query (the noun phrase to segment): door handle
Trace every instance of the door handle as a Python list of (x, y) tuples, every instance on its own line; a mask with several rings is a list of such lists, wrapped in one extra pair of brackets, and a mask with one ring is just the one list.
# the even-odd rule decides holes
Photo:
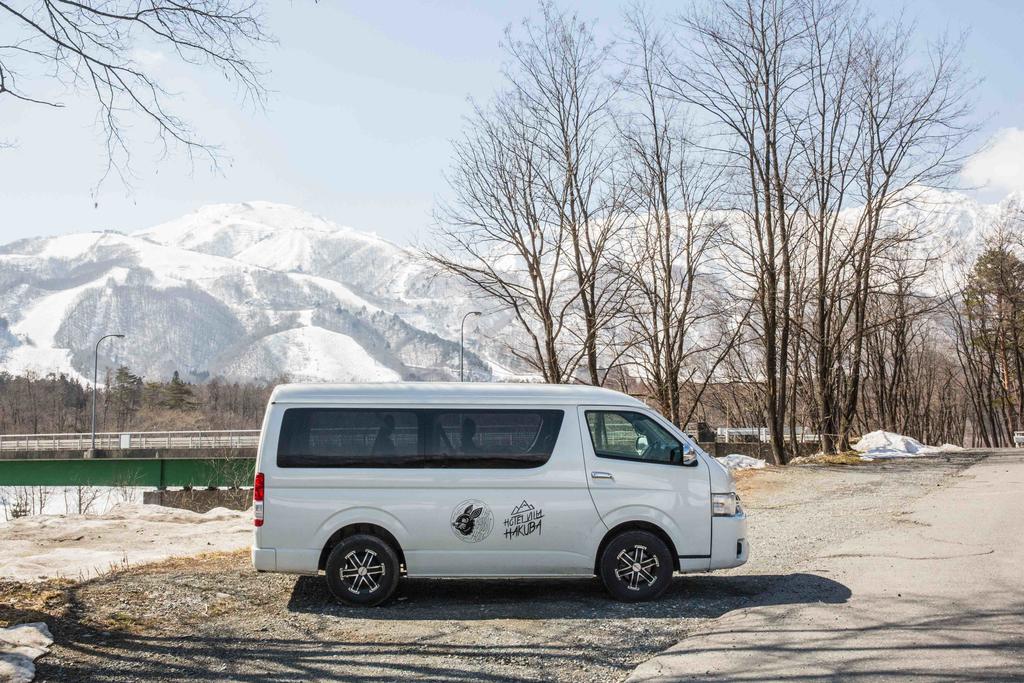
[(592, 479), (604, 479), (613, 480), (614, 478), (612, 474), (608, 472), (602, 471), (592, 471), (590, 475)]

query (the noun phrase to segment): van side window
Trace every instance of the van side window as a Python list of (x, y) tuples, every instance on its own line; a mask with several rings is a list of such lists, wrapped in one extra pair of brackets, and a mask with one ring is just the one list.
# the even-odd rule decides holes
[(665, 464), (674, 463), (681, 463), (685, 450), (683, 444), (653, 419), (643, 414), (629, 411), (586, 411), (586, 418), (595, 454), (599, 457), (640, 461)]
[(560, 411), (494, 411), (470, 410), (437, 412), (434, 417), (431, 439), (428, 444), (428, 455), (446, 462), (446, 467), (534, 467), (542, 465), (550, 458), (564, 414)]
[(315, 408), (289, 408), (284, 412), (278, 446), (277, 461), (279, 467), (449, 468), (528, 468), (541, 466), (550, 459), (565, 414), (560, 410), (482, 410)]
[(415, 414), (405, 411), (298, 409), (289, 409), (284, 412), (278, 450), (278, 465), (284, 467), (362, 466), (358, 463), (380, 457), (393, 458), (415, 456), (418, 451), (418, 424)]

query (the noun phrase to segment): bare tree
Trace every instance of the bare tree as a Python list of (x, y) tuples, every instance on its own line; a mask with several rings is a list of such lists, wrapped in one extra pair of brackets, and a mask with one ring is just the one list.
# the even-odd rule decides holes
[(709, 144), (725, 155), (736, 190), (734, 197), (738, 216), (732, 248), (734, 270), (745, 276), (756, 311), (748, 320), (761, 351), (764, 413), (776, 462), (785, 463), (784, 432), (788, 393), (792, 327), (789, 313), (793, 302), (793, 259), (799, 227), (793, 218), (797, 208), (792, 195), (797, 158), (794, 104), (806, 81), (804, 56), (801, 52), (802, 24), (794, 3), (781, 0), (727, 0), (682, 18), (686, 58), (672, 73), (672, 90), (680, 100), (696, 108), (710, 121)]
[[(849, 361), (848, 320), (853, 307), (849, 305), (852, 263), (861, 246), (859, 236), (841, 219), (841, 210), (858, 175), (858, 143), (861, 130), (854, 111), (857, 61), (861, 57), (863, 29), (847, 3), (811, 0), (801, 5), (800, 21), (806, 28), (803, 38), (806, 48), (806, 86), (801, 100), (806, 108), (797, 132), (804, 187), (793, 193), (800, 205), (799, 219), (807, 225), (803, 246), (802, 266), (798, 271), (801, 282), (793, 317), (798, 334), (794, 350), (793, 409), (800, 380), (805, 378), (810, 391), (805, 391), (824, 453), (834, 453), (839, 427), (840, 395), (843, 372)], [(805, 366), (810, 372), (799, 372)]]
[(506, 47), (512, 62), (505, 74), (513, 90), (529, 110), (543, 164), (539, 180), (551, 212), (565, 234), (566, 262), (577, 281), (581, 344), (584, 351), (584, 363), (590, 384), (603, 385), (599, 344), (602, 332), (617, 314), (619, 286), (610, 276), (609, 249), (620, 224), (617, 195), (611, 176), (614, 152), (610, 104), (615, 91), (606, 72), (609, 48), (597, 44), (591, 27), (574, 15), (557, 10), (551, 2), (543, 2), (540, 23), (524, 22), (519, 38), (509, 30), (506, 35)]
[[(732, 308), (712, 277), (705, 277), (723, 233), (723, 221), (713, 211), (721, 206), (722, 170), (703, 159), (686, 136), (677, 101), (666, 94), (666, 47), (664, 37), (643, 9), (636, 9), (627, 16), (630, 31), (627, 75), (622, 90), (630, 99), (631, 111), (620, 126), (630, 220), (619, 268), (629, 291), (624, 312), (629, 327), (628, 358), (646, 392), (656, 401), (663, 415), (683, 427), (691, 418), (716, 369), (731, 349), (740, 328), (729, 316)], [(684, 406), (683, 386), (696, 386), (689, 404)]]
[[(962, 412), (945, 410), (937, 397), (942, 388), (921, 364), (936, 363), (950, 379), (953, 366), (934, 361), (949, 351), (928, 338), (940, 298), (929, 293), (924, 279), (933, 263), (924, 221), (908, 219), (903, 207), (924, 208), (927, 187), (944, 186), (959, 168), (971, 132), (972, 82), (960, 65), (958, 42), (939, 40), (923, 59), (910, 48), (906, 24), (876, 21), (852, 0), (726, 0), (680, 18), (679, 58), (673, 55), (656, 23), (639, 8), (628, 14), (626, 75), (617, 81), (616, 112), (604, 76), (607, 58), (585, 25), (542, 4), (543, 24), (527, 24), (521, 41), (509, 40), (508, 88), (489, 109), (477, 109), (466, 138), (456, 146), (453, 201), (443, 214), (447, 250), (434, 261), (469, 282), (474, 290), (513, 311), (531, 346), (517, 352), (548, 381), (570, 381), (581, 365), (594, 383), (603, 383), (599, 363), (622, 353), (636, 377), (616, 374), (613, 381), (643, 389), (679, 425), (706, 407), (767, 426), (774, 459), (787, 462), (787, 446), (811, 423), (826, 453), (847, 448), (852, 430), (871, 421), (929, 437), (952, 438), (963, 429)], [(720, 380), (705, 407), (700, 405), (710, 382)], [(750, 309), (717, 293), (711, 279)], [(608, 128), (614, 128), (617, 146), (610, 149)], [(1007, 373), (1016, 361), (1005, 351)]]
[[(893, 214), (898, 207), (920, 205), (925, 187), (941, 187), (959, 170), (965, 157), (964, 143), (977, 128), (972, 121), (973, 83), (960, 62), (961, 44), (943, 40), (934, 45), (923, 65), (911, 49), (908, 28), (899, 21), (869, 29), (863, 41), (864, 49), (858, 64), (857, 115), (862, 132), (858, 136), (859, 172), (857, 188), (861, 205), (855, 228), (859, 243), (852, 253), (853, 290), (850, 298), (851, 314), (848, 378), (840, 398), (837, 444), (844, 448), (859, 408), (865, 341), (872, 325), (868, 312), (878, 282), (875, 261), (894, 251), (897, 259), (907, 262), (906, 246), (918, 240), (921, 230), (895, 221)], [(903, 271), (900, 277), (920, 277)]]
[(44, 513), (47, 504), (54, 492), (53, 487), (39, 486), (9, 486), (0, 488), (0, 507), (4, 509), (5, 520), (9, 521), (13, 519), (34, 515), (40, 515)]
[(445, 251), (432, 254), (433, 261), (465, 281), (475, 291), (511, 310), (531, 341), (529, 350), (512, 350), (551, 383), (572, 381), (581, 363), (592, 384), (602, 384), (614, 363), (602, 361), (601, 334), (613, 323), (620, 308), (620, 286), (609, 266), (610, 250), (622, 220), (612, 172), (614, 138), (609, 108), (614, 91), (605, 71), (608, 49), (597, 45), (590, 26), (544, 2), (539, 23), (524, 22), (519, 33), (507, 31), (505, 46), (510, 61), (505, 73), (507, 87), (488, 108), (477, 107), (465, 137), (456, 145), (454, 167), (450, 178), (454, 199), (438, 213)]
[[(910, 49), (906, 27), (898, 22), (872, 25), (867, 15), (847, 0), (730, 0), (711, 12), (684, 18), (690, 56), (674, 73), (674, 89), (681, 100), (700, 109), (713, 124), (718, 147), (729, 156), (741, 218), (732, 251), (757, 308), (750, 321), (761, 348), (765, 414), (775, 455), (782, 462), (786, 413), (793, 438), (798, 396), (807, 396), (825, 452), (845, 448), (860, 402), (865, 339), (874, 323), (867, 313), (875, 297), (889, 287), (884, 275), (898, 272), (884, 264), (907, 255), (905, 247), (921, 237), (920, 228), (894, 220), (897, 207), (919, 203), (921, 185), (942, 185), (961, 165), (964, 139), (973, 131), (969, 121), (971, 85), (960, 65), (958, 43), (937, 42), (926, 61), (918, 63)], [(806, 378), (812, 391), (796, 386)], [(800, 369), (813, 362), (811, 376)]]
[(104, 490), (97, 486), (87, 485), (65, 486), (63, 492), (65, 508), (68, 512), (83, 515), (91, 514), (95, 512), (103, 512), (97, 508), (104, 495)]
[(91, 96), (97, 109), (97, 121), (104, 134), (107, 160), (105, 176), (116, 171), (125, 180), (131, 158), (127, 135), (135, 116), (153, 128), (166, 153), (169, 144), (183, 148), (191, 160), (198, 153), (216, 165), (221, 150), (197, 136), (190, 123), (173, 113), (173, 95), (150, 67), (140, 62), (139, 51), (158, 49), (188, 64), (214, 67), (247, 98), (261, 103), (264, 97), (263, 72), (248, 54), (250, 47), (270, 40), (263, 27), (263, 21), (257, 0), (31, 0), (27, 2), (0, 1), (0, 15), (8, 16), (0, 57), (0, 95), (25, 102), (54, 107), (64, 106), (53, 94), (54, 85)]
[(541, 175), (545, 164), (536, 139), (538, 135), (528, 109), (517, 92), (500, 94), (488, 110), (477, 106), (463, 138), (454, 144), (454, 165), (449, 177), (453, 198), (438, 211), (440, 248), (426, 255), (433, 263), (467, 283), (471, 290), (510, 310), (529, 343), (527, 348), (521, 348), (510, 338), (510, 351), (550, 383), (570, 382), (585, 350), (580, 345), (572, 349), (565, 341), (573, 307), (579, 297), (579, 287), (565, 261), (566, 227), (548, 201)]

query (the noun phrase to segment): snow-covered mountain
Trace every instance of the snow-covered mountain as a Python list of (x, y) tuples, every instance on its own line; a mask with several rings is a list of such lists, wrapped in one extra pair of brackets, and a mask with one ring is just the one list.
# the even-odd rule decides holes
[[(180, 219), (129, 235), (112, 232), (93, 232), (24, 240), (0, 247), (0, 370), (16, 373), (62, 372), (90, 378), (94, 341), (108, 332), (125, 332), (129, 338), (101, 346), (101, 367), (123, 363), (149, 378), (166, 377), (176, 370), (189, 380), (217, 376), (240, 379), (288, 377), (299, 381), (384, 381), (402, 379), (454, 379), (458, 374), (459, 328), (463, 313), (489, 305), (471, 299), (460, 285), (436, 272), (412, 251), (372, 235), (338, 225), (294, 207), (264, 202), (207, 206)], [(900, 222), (928, 225), (928, 250), (947, 252), (947, 263), (980, 250), (982, 237), (1013, 205), (1024, 206), (1024, 195), (1012, 196), (997, 204), (980, 204), (965, 195), (927, 190), (915, 207), (894, 210)], [(468, 325), (466, 367), (476, 379), (497, 379), (528, 374), (508, 353), (509, 315), (490, 313)]]
[[(125, 332), (128, 339), (103, 343), (100, 356), (105, 363), (124, 363), (148, 377), (166, 377), (176, 370), (191, 380), (218, 375), (238, 379), (289, 377), (295, 380), (370, 381), (454, 378), (458, 371), (458, 335), (462, 312), (474, 307), (457, 284), (439, 276), (410, 251), (371, 234), (339, 226), (304, 211), (279, 204), (256, 202), (205, 207), (176, 221), (128, 235), (108, 231), (23, 240), (0, 247), (0, 369), (15, 373), (63, 372), (91, 377), (94, 341), (108, 332)], [(479, 335), (468, 339), (467, 370), (480, 379), (503, 374), (500, 346)], [(492, 327), (503, 324), (500, 318), (483, 323)]]

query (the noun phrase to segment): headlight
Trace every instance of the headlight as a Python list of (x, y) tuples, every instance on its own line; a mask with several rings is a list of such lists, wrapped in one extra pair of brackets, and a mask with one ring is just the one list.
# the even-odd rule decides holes
[(740, 500), (736, 493), (716, 493), (712, 495), (712, 512), (713, 516), (734, 516), (741, 512)]

